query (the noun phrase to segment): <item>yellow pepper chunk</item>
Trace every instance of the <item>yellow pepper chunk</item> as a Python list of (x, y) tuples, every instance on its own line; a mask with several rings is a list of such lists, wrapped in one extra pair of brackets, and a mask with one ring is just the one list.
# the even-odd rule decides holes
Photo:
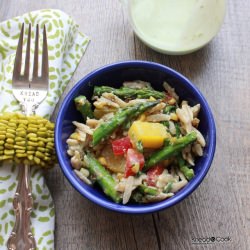
[(160, 148), (163, 144), (165, 139), (169, 136), (166, 130), (165, 126), (159, 123), (144, 122), (140, 121), (134, 121), (128, 132), (129, 137), (133, 144), (135, 146), (138, 141), (141, 141), (144, 148), (151, 148), (155, 149), (156, 148)]

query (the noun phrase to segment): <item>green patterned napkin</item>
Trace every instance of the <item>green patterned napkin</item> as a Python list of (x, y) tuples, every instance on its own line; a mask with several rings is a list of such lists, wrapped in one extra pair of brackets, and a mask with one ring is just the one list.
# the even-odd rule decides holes
[[(71, 78), (89, 42), (89, 38), (78, 31), (78, 25), (66, 14), (58, 10), (49, 9), (31, 12), (0, 23), (0, 112), (15, 112), (20, 110), (19, 104), (12, 94), (12, 74), (16, 48), (22, 23), (26, 24), (31, 23), (34, 28), (38, 23), (41, 28), (44, 24), (46, 25), (49, 51), (49, 93), (46, 99), (39, 107), (36, 112), (39, 115), (49, 118), (53, 111), (65, 87)], [(32, 229), (37, 243), (38, 249), (54, 249), (54, 227), (55, 215), (53, 201), (44, 179), (42, 170), (32, 167), (31, 174), (32, 190), (34, 197), (34, 209), (32, 213)], [(15, 165), (5, 163), (0, 165), (0, 249), (5, 249), (6, 242), (10, 234), (14, 224), (14, 212), (12, 206), (12, 199), (14, 195), (17, 183), (16, 181), (17, 177), (18, 169)]]

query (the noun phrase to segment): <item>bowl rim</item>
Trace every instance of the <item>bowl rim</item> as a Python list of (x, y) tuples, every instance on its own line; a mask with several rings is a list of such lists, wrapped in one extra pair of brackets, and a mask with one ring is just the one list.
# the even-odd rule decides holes
[[(62, 103), (57, 116), (55, 126), (55, 147), (60, 168), (62, 169), (63, 173), (73, 187), (82, 195), (91, 201), (105, 208), (118, 212), (130, 214), (142, 214), (156, 212), (170, 207), (178, 203), (191, 194), (200, 184), (205, 177), (211, 165), (214, 156), (216, 145), (216, 129), (214, 119), (210, 108), (205, 98), (198, 88), (187, 78), (173, 69), (161, 64), (149, 61), (133, 60), (121, 61), (105, 65), (89, 73), (76, 83), (67, 94)], [(62, 120), (67, 106), (72, 99), (74, 92), (79, 90), (83, 84), (88, 84), (89, 80), (97, 74), (101, 74), (111, 70), (114, 70), (122, 68), (127, 68), (129, 67), (133, 67), (159, 70), (165, 72), (182, 81), (186, 88), (187, 87), (203, 102), (202, 106), (208, 118), (208, 126), (210, 130), (209, 144), (210, 146), (207, 153), (208, 157), (199, 173), (194, 181), (190, 183), (189, 188), (179, 191), (178, 195), (175, 195), (169, 199), (164, 200), (159, 202), (151, 203), (144, 205), (117, 204), (112, 201), (106, 201), (85, 190), (85, 189), (75, 177), (72, 173), (72, 169), (64, 162), (63, 157), (60, 153), (63, 149), (61, 141), (62, 127), (59, 121)]]

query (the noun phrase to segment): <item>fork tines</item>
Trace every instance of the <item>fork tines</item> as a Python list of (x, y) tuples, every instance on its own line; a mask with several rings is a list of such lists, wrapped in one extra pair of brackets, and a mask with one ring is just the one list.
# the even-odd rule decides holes
[[(19, 79), (20, 80), (27, 82), (31, 81), (30, 76), (30, 56), (31, 38), (32, 34), (31, 29), (31, 24), (29, 24), (28, 28), (28, 32), (26, 48), (26, 52), (24, 68), (24, 72), (22, 75), (22, 53), (23, 49), (24, 31), (24, 24), (23, 22), (17, 48), (15, 60), (13, 74), (13, 80), (17, 80), (17, 84)], [(42, 64), (41, 77), (39, 77), (39, 63), (38, 65), (39, 57), (39, 26), (38, 24), (36, 25), (35, 40), (34, 56), (32, 82), (37, 82), (37, 80), (46, 81), (48, 80), (48, 50), (47, 41), (46, 28), (44, 24), (43, 31), (43, 37), (42, 60)], [(21, 87), (24, 87), (23, 83)]]

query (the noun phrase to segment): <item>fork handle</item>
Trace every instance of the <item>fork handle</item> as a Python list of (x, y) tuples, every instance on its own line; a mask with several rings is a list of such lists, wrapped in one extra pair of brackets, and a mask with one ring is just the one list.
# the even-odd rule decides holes
[(30, 215), (32, 210), (33, 204), (33, 200), (31, 191), (30, 178), (30, 165), (27, 164), (19, 166), (18, 183), (15, 195), (13, 200), (13, 204), (16, 220), (11, 234), (7, 242), (7, 246), (8, 250), (32, 250), (36, 249), (36, 243), (33, 235), (31, 231)]
[(25, 103), (20, 103), (21, 107), (22, 110), (25, 115), (28, 116), (35, 114), (35, 112), (36, 108), (40, 105), (36, 105), (34, 104), (31, 105), (28, 103), (23, 102)]

